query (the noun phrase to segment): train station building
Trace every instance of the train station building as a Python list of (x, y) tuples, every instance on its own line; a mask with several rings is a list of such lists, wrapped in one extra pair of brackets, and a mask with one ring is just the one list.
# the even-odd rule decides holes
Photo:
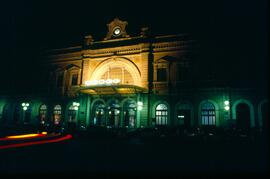
[(191, 127), (202, 126), (219, 127), (231, 125), (241, 128), (261, 128), (267, 123), (268, 115), (268, 99), (262, 94), (251, 88), (246, 89), (226, 86), (206, 85), (195, 78), (199, 70), (205, 70), (196, 65), (197, 60), (202, 60), (197, 50), (198, 42), (190, 34), (154, 35), (147, 27), (143, 27), (138, 35), (132, 37), (128, 32), (128, 22), (116, 18), (107, 24), (107, 32), (102, 40), (96, 41), (93, 35), (86, 35), (81, 45), (58, 49), (54, 49), (44, 52), (42, 56), (42, 63), (40, 69), (41, 79), (44, 83), (46, 88), (40, 95), (26, 96), (2, 96), (0, 100), (0, 119), (2, 125), (25, 124), (29, 123), (38, 124), (66, 125), (73, 122), (80, 129), (97, 126), (111, 128), (142, 128), (161, 126), (174, 127), (178, 126)]

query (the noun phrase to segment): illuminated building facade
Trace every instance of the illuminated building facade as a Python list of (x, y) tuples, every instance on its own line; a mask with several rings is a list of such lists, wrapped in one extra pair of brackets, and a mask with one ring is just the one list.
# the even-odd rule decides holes
[(27, 97), (2, 97), (0, 109), (2, 124), (28, 123), (41, 124), (51, 123), (57, 125), (66, 125), (72, 123), (81, 128), (100, 126), (115, 128), (131, 128), (165, 126), (182, 126), (186, 127), (207, 126), (226, 126), (230, 124), (235, 125), (240, 128), (265, 127), (268, 116), (268, 101), (265, 96), (259, 94), (253, 89), (247, 89), (210, 86), (202, 85), (196, 78), (197, 71), (202, 69), (195, 64), (200, 59), (196, 49), (196, 42), (187, 34), (159, 36), (153, 36), (147, 28), (142, 28), (140, 35), (132, 37), (126, 31), (127, 23), (116, 18), (107, 25), (108, 29), (106, 37), (100, 41), (95, 41), (91, 35), (86, 36), (82, 45), (66, 48), (47, 51), (43, 56), (43, 61), (41, 70), (42, 80), (46, 86), (47, 92), (39, 96)]

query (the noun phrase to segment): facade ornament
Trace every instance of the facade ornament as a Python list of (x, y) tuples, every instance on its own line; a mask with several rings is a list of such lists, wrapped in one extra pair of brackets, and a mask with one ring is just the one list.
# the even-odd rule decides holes
[(149, 36), (149, 34), (150, 32), (148, 27), (142, 27), (141, 30), (141, 34), (140, 32), (141, 37), (145, 37)]
[(128, 34), (127, 36), (126, 27), (128, 23), (127, 21), (121, 21), (121, 20), (117, 18), (116, 17), (113, 21), (108, 24), (107, 23), (108, 31), (106, 37), (103, 39), (106, 40), (118, 38), (130, 37), (129, 36)]
[(93, 44), (94, 40), (92, 36), (90, 35), (88, 35), (84, 37), (84, 45), (89, 46)]

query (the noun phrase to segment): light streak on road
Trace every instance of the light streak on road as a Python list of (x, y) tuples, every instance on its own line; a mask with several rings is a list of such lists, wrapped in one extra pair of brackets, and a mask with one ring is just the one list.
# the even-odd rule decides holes
[(50, 139), (38, 141), (32, 141), (20, 143), (13, 144), (9, 144), (0, 146), (0, 149), (14, 148), (27, 146), (36, 145), (50, 143), (54, 143), (64, 141), (72, 138), (72, 135), (68, 134), (59, 138)]

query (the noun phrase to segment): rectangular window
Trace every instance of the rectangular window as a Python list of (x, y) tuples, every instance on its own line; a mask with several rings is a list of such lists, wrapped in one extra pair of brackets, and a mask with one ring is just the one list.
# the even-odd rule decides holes
[(157, 69), (157, 81), (167, 81), (167, 72), (166, 68), (161, 68)]
[(71, 80), (71, 85), (73, 86), (78, 84), (78, 74), (73, 74)]
[(62, 87), (63, 81), (63, 74), (59, 74), (57, 78), (57, 87)]
[(186, 66), (185, 66), (182, 64), (178, 64), (177, 66), (177, 70), (178, 76), (177, 77), (178, 81), (182, 81), (187, 79), (187, 71), (188, 71)]

